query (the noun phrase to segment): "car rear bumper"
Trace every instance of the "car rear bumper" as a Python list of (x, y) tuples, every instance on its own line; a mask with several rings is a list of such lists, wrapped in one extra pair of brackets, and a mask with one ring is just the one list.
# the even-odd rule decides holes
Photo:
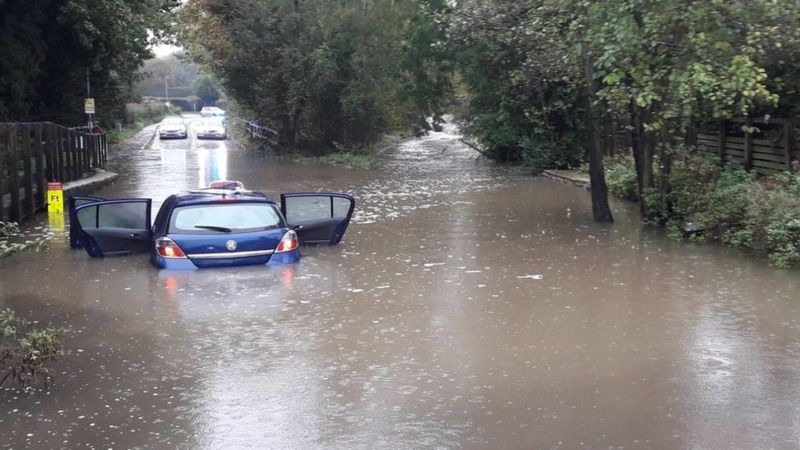
[(185, 133), (170, 133), (172, 132), (164, 133), (160, 132), (159, 134), (159, 138), (161, 139), (174, 138), (187, 138), (189, 134)]
[(300, 252), (297, 248), (296, 250), (289, 252), (273, 254), (266, 257), (262, 256), (234, 258), (197, 259), (183, 258), (165, 258), (159, 255), (154, 255), (152, 259), (154, 265), (160, 269), (179, 270), (194, 270), (202, 268), (215, 267), (230, 267), (248, 265), (270, 265), (289, 264), (298, 262), (300, 258)]
[(197, 138), (200, 139), (226, 139), (226, 134), (210, 133), (197, 133)]

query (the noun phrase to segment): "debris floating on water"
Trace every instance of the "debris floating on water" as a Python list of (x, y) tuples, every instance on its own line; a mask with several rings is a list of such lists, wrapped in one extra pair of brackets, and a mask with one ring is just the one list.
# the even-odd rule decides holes
[(527, 275), (517, 276), (518, 279), (524, 279), (541, 280), (543, 279), (543, 275), (539, 274), (529, 274)]

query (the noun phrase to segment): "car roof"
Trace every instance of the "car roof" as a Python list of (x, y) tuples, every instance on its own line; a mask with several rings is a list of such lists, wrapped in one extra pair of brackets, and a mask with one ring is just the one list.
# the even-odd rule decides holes
[(179, 193), (172, 196), (175, 200), (175, 206), (181, 206), (205, 204), (213, 203), (223, 201), (233, 203), (242, 202), (263, 203), (276, 204), (271, 198), (260, 192), (238, 189), (211, 189), (207, 188), (188, 191)]
[(172, 117), (166, 117), (161, 121), (164, 122), (183, 122), (183, 119), (180, 117), (174, 116), (170, 116)]

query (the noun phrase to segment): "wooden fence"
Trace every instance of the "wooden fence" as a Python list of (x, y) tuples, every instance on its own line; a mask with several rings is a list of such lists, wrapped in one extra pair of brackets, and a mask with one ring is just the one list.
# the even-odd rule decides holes
[(69, 182), (82, 178), (93, 168), (101, 167), (107, 162), (108, 148), (105, 133), (91, 133), (85, 128), (67, 128), (48, 122), (41, 123), (0, 123), (0, 221), (19, 221), (34, 214), (38, 210), (45, 208), (46, 182), (51, 181)]
[[(713, 154), (722, 165), (731, 165), (743, 167), (747, 170), (753, 170), (762, 174), (767, 174), (792, 169), (792, 163), (800, 159), (800, 149), (795, 142), (796, 130), (796, 122), (792, 119), (772, 119), (768, 121), (756, 119), (741, 119), (718, 123), (713, 129), (700, 132), (696, 137), (696, 147), (698, 151)], [(743, 126), (746, 128), (753, 127), (757, 130), (752, 133), (745, 133)]]

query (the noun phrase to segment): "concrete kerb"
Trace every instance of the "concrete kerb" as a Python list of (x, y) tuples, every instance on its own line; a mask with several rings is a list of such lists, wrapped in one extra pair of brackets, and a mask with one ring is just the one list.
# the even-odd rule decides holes
[(158, 127), (156, 126), (157, 127), (153, 127), (153, 131), (151, 135), (146, 142), (142, 148), (147, 149), (151, 147), (155, 139), (157, 131), (158, 131)]
[(78, 180), (65, 183), (63, 190), (66, 197), (78, 195), (86, 195), (116, 180), (119, 176), (119, 174), (100, 169), (94, 169), (94, 174), (89, 177)]

